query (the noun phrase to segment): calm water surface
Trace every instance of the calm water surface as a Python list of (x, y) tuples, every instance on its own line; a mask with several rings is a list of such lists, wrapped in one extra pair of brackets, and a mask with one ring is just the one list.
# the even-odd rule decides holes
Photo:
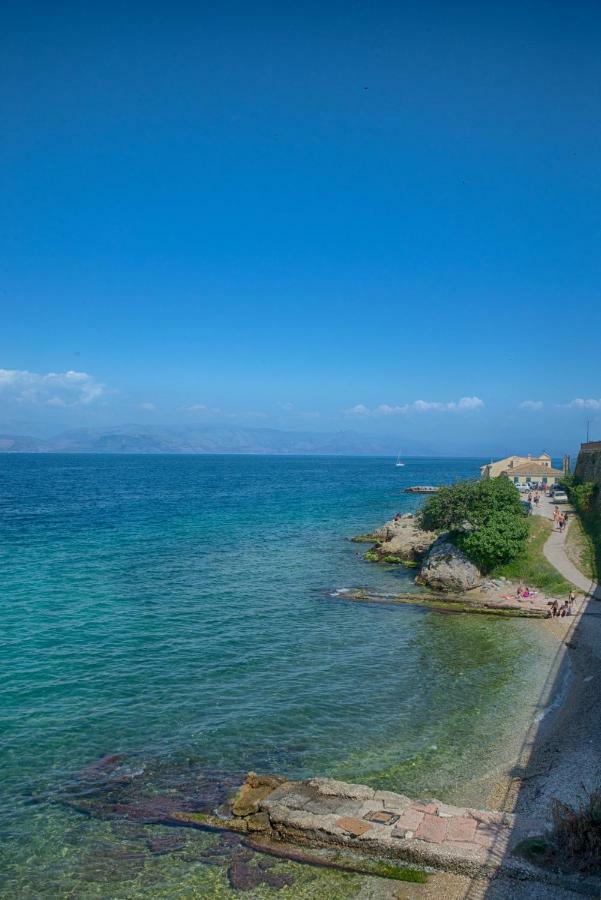
[[(536, 623), (444, 614), (413, 608), (353, 604), (331, 596), (335, 590), (362, 585), (385, 590), (411, 589), (413, 572), (365, 563), (362, 548), (346, 539), (420, 503), (400, 490), (409, 484), (446, 482), (477, 475), (481, 460), (410, 460), (399, 470), (390, 459), (332, 458), (0, 455), (2, 686), (0, 766), (3, 897), (210, 897), (231, 895), (224, 867), (198, 864), (194, 851), (215, 837), (187, 832), (185, 850), (157, 857), (147, 852), (148, 834), (166, 831), (159, 826), (135, 831), (82, 816), (52, 801), (72, 772), (102, 754), (118, 752), (177, 768), (189, 759), (211, 768), (274, 771), (296, 777), (320, 773), (413, 793), (477, 799), (479, 781), (506, 760), (509, 743), (502, 739), (509, 721), (527, 720), (552, 649)], [(326, 877), (329, 896), (351, 896), (357, 885), (352, 876), (316, 875), (304, 867), (292, 895), (323, 896)]]

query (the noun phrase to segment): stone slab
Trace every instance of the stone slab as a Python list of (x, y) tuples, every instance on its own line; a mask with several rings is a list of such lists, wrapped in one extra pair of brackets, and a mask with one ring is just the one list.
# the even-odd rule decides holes
[(336, 825), (343, 830), (354, 836), (360, 836), (371, 830), (372, 826), (363, 820), (350, 817), (341, 817), (336, 820)]
[(424, 813), (431, 814), (436, 814), (438, 809), (438, 804), (434, 802), (430, 801), (418, 801), (413, 803), (411, 808), (418, 810)]
[(446, 839), (449, 841), (462, 842), (473, 842), (477, 826), (476, 822), (473, 818), (465, 816), (456, 816), (454, 817), (449, 817), (447, 821)]
[(417, 829), (422, 822), (425, 814), (413, 808), (408, 808), (400, 817), (395, 826), (400, 830), (406, 829), (414, 831)]
[(460, 807), (444, 803), (440, 803), (438, 806), (437, 814), (442, 817), (463, 816), (467, 815), (467, 811), (465, 807)]
[(316, 788), (321, 794), (335, 796), (347, 799), (369, 800), (374, 798), (375, 790), (365, 785), (347, 783), (327, 778), (312, 778), (306, 784)]
[(441, 843), (445, 840), (449, 820), (441, 818), (435, 815), (426, 813), (415, 833), (415, 837), (420, 840), (424, 840), (433, 843)]

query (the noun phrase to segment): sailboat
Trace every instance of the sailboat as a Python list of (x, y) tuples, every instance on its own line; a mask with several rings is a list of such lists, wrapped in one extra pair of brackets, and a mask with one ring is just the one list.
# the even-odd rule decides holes
[(397, 467), (402, 467), (406, 464), (405, 463), (401, 461), (400, 456), (399, 454), (397, 457), (397, 459), (395, 465)]

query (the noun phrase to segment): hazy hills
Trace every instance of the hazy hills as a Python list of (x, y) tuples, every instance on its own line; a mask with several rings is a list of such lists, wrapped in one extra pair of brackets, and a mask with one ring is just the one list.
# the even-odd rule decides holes
[(215, 453), (356, 455), (393, 455), (400, 451), (406, 455), (430, 455), (433, 449), (419, 442), (403, 440), (403, 445), (399, 448), (399, 439), (393, 436), (375, 437), (348, 431), (334, 433), (296, 432), (275, 429), (232, 426), (192, 426), (170, 427), (128, 425), (109, 428), (83, 428), (64, 431), (52, 437), (41, 438), (20, 435), (0, 434), (0, 452), (21, 453), (42, 453), (51, 452), (74, 453), (171, 453), (176, 454)]

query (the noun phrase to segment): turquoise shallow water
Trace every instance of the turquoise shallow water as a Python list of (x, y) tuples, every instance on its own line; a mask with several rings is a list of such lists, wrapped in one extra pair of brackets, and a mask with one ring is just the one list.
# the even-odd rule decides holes
[[(362, 605), (331, 597), (337, 589), (361, 585), (384, 589), (411, 588), (413, 573), (397, 567), (382, 568), (362, 561), (363, 547), (345, 540), (420, 502), (400, 491), (407, 484), (445, 482), (478, 475), (479, 460), (411, 460), (400, 470), (388, 459), (0, 455), (2, 687), (0, 766), (3, 897), (226, 896), (230, 890), (222, 867), (197, 864), (194, 843), (211, 840), (203, 835), (186, 836), (188, 850), (156, 857), (138, 849), (144, 834), (125, 834), (114, 825), (86, 818), (51, 801), (71, 772), (104, 753), (121, 752), (177, 769), (185, 759), (220, 769), (276, 771), (293, 777), (321, 773), (416, 793), (463, 798), (488, 771), (504, 764), (508, 746), (500, 738), (509, 720), (526, 721), (552, 649), (535, 623), (443, 614), (417, 608)], [(296, 895), (314, 896), (305, 868)], [(339, 886), (333, 875), (328, 893), (334, 896)], [(350, 882), (343, 884), (341, 897), (352, 895)]]

